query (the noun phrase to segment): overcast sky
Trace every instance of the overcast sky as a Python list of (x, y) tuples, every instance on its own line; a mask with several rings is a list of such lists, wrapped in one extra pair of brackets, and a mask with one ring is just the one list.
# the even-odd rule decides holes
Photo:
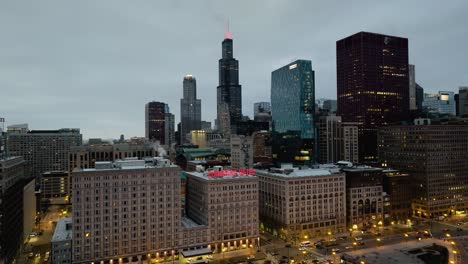
[(1, 0), (0, 7), (0, 117), (5, 117), (8, 124), (29, 123), (30, 129), (51, 129), (65, 127), (80, 128), (85, 138), (91, 137), (116, 138), (122, 133), (127, 137), (144, 135), (144, 104), (154, 100), (168, 103), (178, 122), (182, 92), (182, 82), (184, 74), (193, 74), (197, 80), (198, 97), (202, 99), (202, 120), (213, 121), (216, 115), (216, 87), (218, 83), (218, 61), (220, 57), (225, 21), (229, 19), (234, 42), (234, 56), (239, 60), (243, 99), (243, 113), (252, 116), (254, 101), (269, 101), (271, 71), (298, 58), (311, 60), (316, 76), (316, 98), (336, 98), (336, 65), (335, 44), (337, 40), (362, 30), (409, 38), (409, 62), (416, 65), (416, 81), (428, 91), (448, 90), (457, 91), (459, 86), (468, 85), (468, 0), (436, 1), (320, 1), (316, 0), (292, 1), (254, 0), (236, 1), (138, 1), (95, 0), (89, 1)]

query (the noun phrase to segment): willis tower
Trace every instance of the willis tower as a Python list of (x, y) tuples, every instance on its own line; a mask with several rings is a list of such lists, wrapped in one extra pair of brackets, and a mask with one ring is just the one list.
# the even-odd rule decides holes
[(225, 138), (229, 139), (232, 131), (235, 131), (236, 123), (242, 120), (241, 86), (239, 83), (238, 61), (233, 56), (233, 41), (230, 33), (228, 30), (225, 34), (222, 44), (222, 57), (219, 61), (219, 85), (217, 88), (217, 112), (218, 128)]

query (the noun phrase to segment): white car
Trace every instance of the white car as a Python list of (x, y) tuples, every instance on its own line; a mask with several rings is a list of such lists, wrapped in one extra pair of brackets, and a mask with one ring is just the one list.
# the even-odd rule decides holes
[(330, 242), (336, 242), (337, 241), (336, 238), (332, 238), (331, 237)]
[(362, 237), (355, 237), (355, 240), (358, 241), (362, 241)]
[(341, 250), (337, 248), (332, 248), (332, 250), (330, 251), (334, 252), (338, 252)]

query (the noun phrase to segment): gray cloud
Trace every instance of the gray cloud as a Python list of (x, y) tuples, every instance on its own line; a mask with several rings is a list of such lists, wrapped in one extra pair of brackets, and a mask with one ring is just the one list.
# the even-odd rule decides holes
[(417, 81), (428, 91), (457, 90), (459, 86), (468, 84), (467, 64), (468, 52), (466, 45), (468, 38), (468, 2), (460, 0), (446, 2), (408, 1), (269, 1), (122, 1), (110, 0), (94, 1), (27, 0), (21, 1), (3, 1), (0, 5), (0, 116), (5, 117), (10, 124), (27, 122), (34, 129), (69, 127), (80, 127), (85, 137), (116, 137), (122, 133), (128, 136), (144, 136), (144, 103), (154, 100), (167, 102), (178, 120), (183, 75), (190, 73), (197, 77), (198, 94), (202, 101), (202, 119), (213, 121), (216, 111), (217, 62), (221, 55), (221, 45), (225, 21), (229, 18), (234, 41), (234, 54), (240, 63), (240, 77), (243, 88), (243, 112), (252, 116), (252, 102), (269, 100), (271, 71), (297, 58), (310, 59), (316, 72), (316, 97), (336, 98), (335, 44), (337, 40), (359, 31), (368, 31), (408, 37), (410, 45), (410, 62), (416, 64)]

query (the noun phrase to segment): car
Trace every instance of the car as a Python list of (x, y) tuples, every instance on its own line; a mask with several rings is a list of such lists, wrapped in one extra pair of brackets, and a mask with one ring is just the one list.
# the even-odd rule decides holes
[(308, 249), (305, 247), (299, 247), (299, 251), (304, 251)]
[(255, 258), (255, 256), (253, 255), (251, 255), (247, 257), (247, 260), (254, 260)]
[(382, 233), (379, 232), (375, 233), (375, 236), (381, 236), (381, 234)]
[(355, 240), (358, 241), (362, 241), (362, 237), (355, 237)]
[(351, 246), (346, 246), (345, 248), (346, 250), (354, 248)]
[(360, 246), (365, 245), (365, 243), (361, 241), (360, 240), (357, 244)]
[(336, 242), (337, 241), (336, 238), (332, 238), (331, 237), (330, 242)]
[(330, 251), (334, 252), (338, 252), (341, 250), (337, 248), (332, 248), (332, 250)]
[(287, 248), (291, 248), (291, 244), (286, 244), (285, 247)]
[(40, 258), (41, 254), (40, 253), (36, 253), (35, 256), (36, 258)]
[(30, 258), (30, 259), (34, 258), (34, 254), (35, 253), (31, 252), (28, 254), (28, 258)]
[(29, 237), (36, 237), (38, 234), (35, 232), (31, 232), (29, 235)]
[(342, 240), (347, 240), (348, 237), (347, 236), (343, 236), (338, 239)]

